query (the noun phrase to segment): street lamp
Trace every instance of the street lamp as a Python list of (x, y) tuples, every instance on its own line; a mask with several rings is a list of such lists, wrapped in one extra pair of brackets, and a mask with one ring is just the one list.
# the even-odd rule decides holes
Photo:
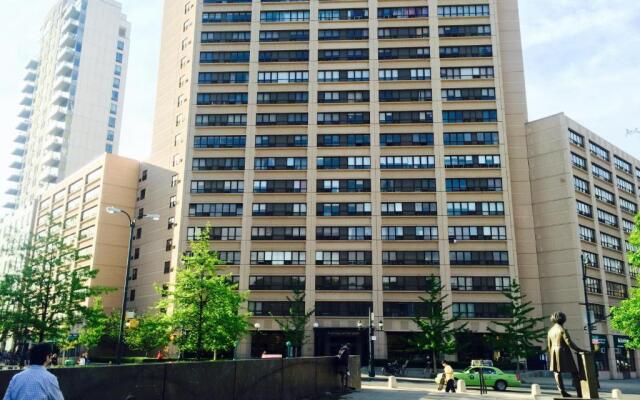
[(256, 331), (260, 331), (261, 325), (259, 322), (256, 322), (254, 325), (254, 327)]
[[(121, 349), (123, 337), (127, 303), (128, 299), (128, 290), (131, 260), (131, 251), (136, 219), (132, 219), (131, 215), (124, 210), (113, 206), (105, 207), (108, 214), (123, 214), (128, 218), (130, 231), (127, 255), (127, 261), (125, 275), (125, 280), (123, 293), (121, 314), (118, 334), (118, 338), (116, 346), (116, 364), (120, 364), (121, 360)], [(157, 222), (161, 217), (157, 214), (145, 214), (141, 217), (145, 217)]]
[(593, 325), (591, 320), (590, 307), (590, 303), (588, 298), (587, 281), (587, 267), (592, 267), (593, 265), (592, 261), (587, 254), (582, 254), (582, 263), (583, 283), (583, 287), (585, 303), (584, 303), (586, 311), (587, 324), (586, 328), (588, 333), (588, 339), (591, 353), (595, 352), (594, 351), (593, 336)]
[[(375, 346), (374, 346), (376, 338), (375, 333), (376, 328), (375, 325), (375, 316), (370, 307), (368, 310), (369, 323), (368, 324), (369, 362), (369, 368), (368, 373), (369, 377), (375, 377), (375, 368), (374, 364), (375, 358)], [(382, 331), (384, 325), (381, 319), (378, 324), (378, 330)], [(360, 330), (363, 328), (363, 324), (360, 319), (357, 323), (358, 330)]]

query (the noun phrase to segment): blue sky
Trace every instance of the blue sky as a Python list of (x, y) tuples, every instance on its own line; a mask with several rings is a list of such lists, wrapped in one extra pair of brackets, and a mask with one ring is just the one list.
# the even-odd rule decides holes
[[(562, 111), (582, 124), (640, 159), (640, 133), (629, 136), (625, 130), (640, 128), (640, 0), (520, 0), (529, 113), (530, 121)], [(125, 12), (133, 25), (129, 71), (120, 154), (142, 159), (148, 154), (152, 127), (162, 11), (162, 0), (121, 0)], [(6, 177), (10, 171), (5, 167), (14, 134), (25, 66), (29, 59), (37, 55), (40, 26), (48, 9), (54, 4), (56, 0), (2, 0), (4, 9), (13, 10), (0, 19), (0, 45), (7, 57), (0, 66), (0, 133), (0, 193), (4, 193)]]

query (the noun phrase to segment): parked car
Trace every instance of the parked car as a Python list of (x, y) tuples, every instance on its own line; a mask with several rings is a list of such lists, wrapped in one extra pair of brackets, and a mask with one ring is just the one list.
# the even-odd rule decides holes
[[(483, 367), (471, 366), (460, 372), (454, 372), (454, 378), (456, 381), (463, 380), (467, 387), (480, 386), (480, 381), (479, 376), (480, 370), (482, 370), (487, 387), (491, 387), (498, 391), (505, 391), (509, 387), (520, 387), (522, 384), (520, 377), (515, 374), (505, 373), (498, 368), (485, 366)], [(442, 373), (439, 373), (435, 379), (436, 384), (438, 384), (442, 377)]]

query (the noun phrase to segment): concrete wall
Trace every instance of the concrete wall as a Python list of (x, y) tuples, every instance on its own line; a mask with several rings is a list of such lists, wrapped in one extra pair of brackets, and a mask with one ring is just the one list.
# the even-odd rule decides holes
[[(308, 358), (265, 360), (249, 360), (193, 363), (173, 363), (106, 367), (62, 368), (50, 370), (57, 376), (66, 400), (85, 399), (90, 398), (94, 400), (120, 400), (131, 394), (138, 400), (183, 400), (187, 399), (238, 400), (288, 400), (317, 398), (328, 392), (340, 391), (339, 381), (334, 357), (325, 358)], [(351, 371), (354, 371), (350, 386), (360, 389), (360, 358), (352, 355), (350, 362)], [(0, 394), (4, 394), (10, 380), (17, 371), (0, 371)]]

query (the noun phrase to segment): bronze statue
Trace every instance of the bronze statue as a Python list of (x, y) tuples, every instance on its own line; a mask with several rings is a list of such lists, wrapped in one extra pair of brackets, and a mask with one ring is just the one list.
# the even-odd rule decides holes
[(551, 317), (551, 322), (554, 324), (548, 332), (549, 369), (554, 372), (554, 375), (558, 389), (563, 397), (571, 397), (565, 389), (563, 379), (561, 374), (568, 371), (572, 376), (573, 384), (577, 392), (578, 397), (582, 398), (582, 391), (579, 374), (571, 350), (581, 353), (586, 351), (581, 349), (571, 340), (568, 332), (564, 329), (563, 325), (566, 321), (566, 315), (561, 312), (556, 312)]

